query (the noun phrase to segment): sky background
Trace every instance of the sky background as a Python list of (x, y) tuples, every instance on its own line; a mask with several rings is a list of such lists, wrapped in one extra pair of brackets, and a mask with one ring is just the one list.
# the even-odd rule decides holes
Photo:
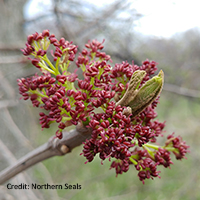
[[(196, 27), (200, 27), (200, 10), (199, 12), (200, 5), (200, 1), (196, 0), (133, 0), (129, 0), (132, 2), (131, 6), (136, 9), (140, 13), (144, 15), (144, 16), (136, 22), (135, 30), (144, 34), (145, 35), (151, 35), (159, 37), (163, 37), (167, 38), (173, 35), (178, 32), (183, 32), (189, 29)], [(39, 13), (45, 12), (49, 8), (51, 7), (51, 0), (44, 0), (46, 1), (38, 0), (29, 0), (24, 10), (26, 10), (25, 17), (30, 18)], [(98, 6), (102, 6), (112, 2), (115, 0), (101, 0), (97, 1), (87, 0)], [(42, 2), (46, 6), (45, 10), (40, 6)]]
[(134, 3), (137, 11), (145, 15), (143, 18), (138, 21), (138, 25), (137, 30), (145, 34), (151, 34), (157, 36), (169, 37), (177, 32), (182, 32), (195, 27), (200, 27), (200, 14), (199, 10), (200, 6), (200, 0), (139, 0)]

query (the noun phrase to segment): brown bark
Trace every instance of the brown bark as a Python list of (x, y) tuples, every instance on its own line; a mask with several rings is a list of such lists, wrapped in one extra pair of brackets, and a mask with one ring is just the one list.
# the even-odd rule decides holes
[(89, 138), (91, 134), (91, 130), (85, 127), (81, 124), (78, 124), (75, 129), (68, 132), (64, 132), (63, 134), (63, 138), (61, 140), (57, 138), (54, 136), (51, 137), (48, 142), (30, 152), (26, 155), (20, 159), (14, 164), (8, 167), (1, 172), (0, 173), (0, 184), (2, 184), (9, 180), (11, 178), (30, 167), (42, 161), (54, 156), (61, 156), (66, 154), (72, 151), (72, 149), (80, 145), (84, 142), (86, 138)]

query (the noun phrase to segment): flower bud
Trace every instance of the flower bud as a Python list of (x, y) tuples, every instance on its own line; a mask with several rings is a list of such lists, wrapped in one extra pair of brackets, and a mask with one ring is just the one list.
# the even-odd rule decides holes
[(147, 73), (143, 70), (138, 70), (134, 72), (130, 80), (128, 88), (125, 93), (123, 97), (118, 101), (116, 105), (127, 106), (129, 102), (133, 100), (136, 95), (138, 90), (137, 89), (139, 86), (142, 80), (146, 74)]
[(162, 89), (163, 85), (164, 78), (164, 74), (162, 70), (161, 70), (158, 75), (154, 77), (148, 81), (141, 87), (133, 100), (128, 103), (128, 104), (132, 109), (132, 115), (133, 117), (137, 115), (141, 112), (149, 105), (155, 100), (160, 93)]

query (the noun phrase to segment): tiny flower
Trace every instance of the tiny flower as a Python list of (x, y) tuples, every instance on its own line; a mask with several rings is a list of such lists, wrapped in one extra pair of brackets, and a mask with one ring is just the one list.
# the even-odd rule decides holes
[(57, 138), (62, 139), (63, 136), (61, 131), (57, 130), (56, 133), (56, 137), (59, 137)]
[(50, 33), (49, 34), (49, 30), (43, 30), (42, 35), (44, 37), (48, 37)]

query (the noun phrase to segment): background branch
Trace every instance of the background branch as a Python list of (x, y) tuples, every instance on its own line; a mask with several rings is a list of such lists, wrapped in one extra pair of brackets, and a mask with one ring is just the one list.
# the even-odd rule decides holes
[(1, 56), (0, 59), (0, 64), (7, 64), (20, 63), (24, 63), (29, 61), (26, 57), (19, 55), (21, 56), (16, 55), (18, 56), (14, 55), (16, 56), (3, 56), (5, 57)]
[(200, 98), (200, 92), (197, 90), (189, 89), (172, 84), (166, 83), (165, 82), (163, 90), (164, 89), (166, 91), (174, 93), (180, 95), (188, 97), (196, 98)]
[[(0, 139), (0, 151), (5, 153), (2, 154), (3, 156), (7, 161), (10, 165), (16, 162), (17, 160), (10, 150), (7, 147)], [(16, 197), (20, 199), (25, 200), (27, 199), (27, 196), (26, 195), (28, 194), (26, 190), (23, 190), (19, 192), (19, 190), (15, 190), (14, 192), (15, 192)], [(24, 183), (26, 184), (27, 182), (25, 176), (25, 174), (18, 174), (20, 175), (15, 178), (18, 178), (14, 180), (13, 183), (15, 184), (20, 183)], [(35, 195), (33, 191), (30, 190), (29, 193), (30, 196), (34, 197), (35, 200), (39, 200), (38, 199)], [(2, 194), (1, 195), (2, 200), (3, 198), (7, 199), (9, 197), (4, 194), (6, 193)]]
[(68, 132), (63, 132), (63, 138), (60, 140), (54, 136), (50, 138), (48, 142), (37, 148), (32, 151), (17, 161), (15, 164), (8, 167), (1, 172), (0, 173), (0, 184), (4, 183), (11, 178), (30, 167), (42, 161), (54, 156), (61, 156), (71, 152), (71, 150), (77, 146), (81, 145), (85, 140), (85, 139), (90, 137), (91, 133), (91, 130), (85, 127), (81, 124), (78, 124), (75, 129)]

